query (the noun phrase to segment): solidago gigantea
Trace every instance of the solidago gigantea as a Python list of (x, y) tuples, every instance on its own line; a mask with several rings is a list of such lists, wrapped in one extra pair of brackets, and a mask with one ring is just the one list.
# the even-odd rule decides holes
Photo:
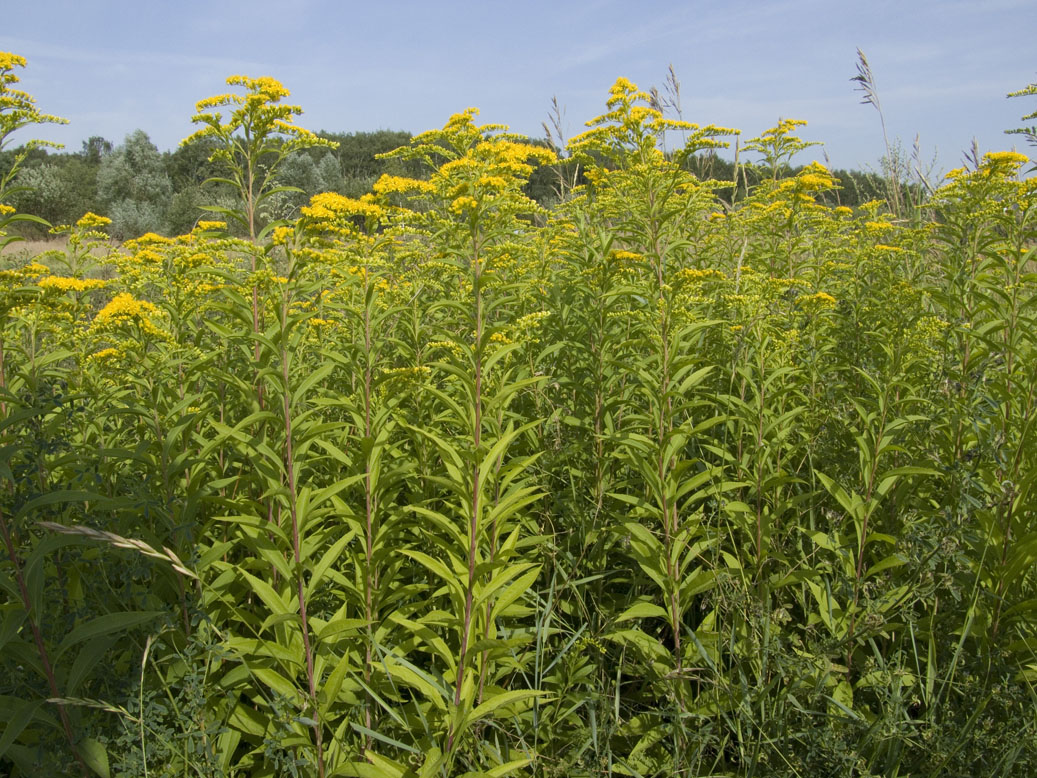
[[(0, 152), (4, 151), (16, 131), (27, 126), (50, 123), (67, 124), (67, 120), (53, 115), (40, 112), (32, 95), (13, 86), (20, 80), (14, 69), (26, 67), (27, 62), (24, 57), (8, 52), (0, 52)], [(0, 200), (3, 199), (6, 189), (17, 173), (18, 168), (31, 149), (46, 146), (54, 148), (61, 148), (61, 144), (33, 139), (23, 141), (21, 150), (16, 153), (10, 167), (0, 178)]]
[(666, 118), (657, 108), (652, 107), (652, 97), (621, 77), (611, 88), (607, 106), (612, 110), (586, 122), (591, 129), (571, 139), (567, 145), (568, 150), (577, 158), (593, 165), (593, 154), (600, 154), (618, 167), (623, 168), (636, 163), (661, 162), (663, 155), (659, 145), (668, 131), (680, 131), (685, 137), (684, 145), (672, 158), (678, 165), (684, 158), (701, 150), (723, 148), (729, 144), (716, 138), (739, 134), (738, 130), (709, 125), (704, 127), (684, 121)]
[(255, 241), (259, 235), (257, 222), (259, 205), (273, 193), (281, 163), (293, 152), (317, 146), (337, 147), (337, 143), (321, 138), (311, 131), (295, 124), (295, 118), (302, 113), (301, 107), (281, 102), (291, 94), (281, 83), (270, 77), (252, 78), (238, 75), (227, 79), (227, 85), (241, 87), (245, 94), (228, 93), (211, 97), (198, 102), (192, 122), (202, 125), (195, 133), (182, 141), (181, 145), (202, 140), (208, 141), (213, 149), (209, 160), (218, 163), (227, 173), (230, 179), (221, 179), (232, 184), (241, 198), (242, 210), (211, 207), (215, 211), (235, 220), (245, 228), (250, 239)]

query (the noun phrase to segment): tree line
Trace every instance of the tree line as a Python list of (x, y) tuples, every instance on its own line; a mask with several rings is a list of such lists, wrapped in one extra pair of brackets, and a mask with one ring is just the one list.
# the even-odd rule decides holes
[[(122, 241), (149, 232), (172, 235), (189, 232), (205, 212), (203, 207), (227, 205), (233, 194), (220, 184), (205, 183), (217, 173), (209, 159), (212, 150), (204, 143), (194, 143), (169, 151), (160, 151), (143, 130), (136, 129), (119, 144), (97, 135), (83, 141), (80, 150), (55, 152), (42, 147), (31, 149), (19, 172), (11, 203), (21, 212), (38, 216), (54, 225), (71, 224), (88, 211), (111, 218), (111, 236)], [(328, 191), (356, 198), (366, 193), (381, 174), (420, 176), (410, 163), (396, 159), (382, 159), (378, 156), (408, 143), (413, 135), (405, 131), (385, 129), (371, 132), (319, 132), (318, 136), (337, 143), (337, 148), (320, 147), (298, 151), (285, 159), (280, 178), (285, 186), (300, 190), (283, 192), (271, 199), (264, 220), (298, 217), (298, 209), (316, 193)], [(735, 198), (759, 182), (762, 172), (752, 165), (737, 166), (734, 161), (709, 153), (689, 157), (684, 164), (701, 179), (738, 182)], [(877, 173), (855, 170), (833, 170), (833, 175), (842, 182), (842, 188), (829, 195), (832, 205), (854, 206), (888, 196), (888, 179)], [(554, 204), (560, 197), (562, 182), (582, 183), (581, 171), (573, 160), (562, 160), (555, 166), (538, 169), (527, 183), (526, 194), (545, 207)], [(7, 172), (20, 148), (0, 153), (0, 175)], [(26, 237), (41, 237), (45, 229), (35, 223), (21, 226)], [(793, 176), (800, 168), (790, 168), (782, 173)]]
[[(119, 240), (150, 232), (172, 235), (190, 231), (209, 205), (222, 205), (231, 199), (231, 193), (219, 184), (206, 184), (217, 172), (208, 160), (212, 150), (205, 142), (193, 143), (162, 153), (142, 129), (132, 132), (118, 145), (100, 136), (89, 137), (76, 152), (56, 152), (41, 148), (31, 149), (20, 170), (10, 202), (18, 211), (36, 215), (55, 225), (72, 223), (88, 211), (111, 218), (110, 233)], [(396, 160), (379, 160), (377, 156), (407, 143), (412, 135), (404, 131), (380, 130), (372, 132), (344, 133), (321, 132), (320, 136), (338, 143), (338, 149), (325, 147), (301, 151), (286, 158), (280, 178), (283, 184), (303, 191), (282, 193), (269, 204), (268, 219), (293, 217), (313, 193), (331, 190), (349, 196), (361, 196), (382, 173), (406, 174), (406, 165)], [(0, 153), (0, 174), (9, 170), (19, 149)], [(39, 231), (37, 224), (24, 228)]]

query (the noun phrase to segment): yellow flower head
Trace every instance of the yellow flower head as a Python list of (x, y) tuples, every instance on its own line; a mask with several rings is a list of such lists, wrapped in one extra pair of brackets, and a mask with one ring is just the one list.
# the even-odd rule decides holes
[[(19, 78), (14, 72), (14, 68), (25, 67), (27, 63), (24, 57), (8, 52), (0, 52), (0, 146), (5, 146), (9, 135), (19, 129), (30, 125), (48, 123), (67, 124), (68, 120), (55, 116), (41, 113), (36, 106), (35, 99), (27, 92), (11, 87), (19, 82)], [(61, 148), (61, 144), (31, 139), (24, 142), (23, 150), (46, 146)], [(24, 159), (24, 155), (20, 153), (14, 157), (12, 170), (6, 172), (13, 174)]]
[(279, 245), (284, 246), (290, 244), (294, 237), (294, 228), (287, 226), (279, 226), (274, 229), (271, 240), (272, 240), (273, 245)]
[(250, 92), (260, 96), (271, 102), (278, 102), (281, 98), (290, 96), (290, 91), (275, 79), (265, 76), (254, 78), (241, 75), (234, 75), (226, 79), (227, 84), (233, 86), (243, 86)]
[(989, 152), (983, 156), (982, 163), (978, 173), (984, 176), (998, 176), (1013, 177), (1021, 166), (1030, 160), (1026, 155), (1012, 151)]
[(172, 239), (150, 232), (142, 235), (137, 238), (126, 241), (124, 246), (131, 251), (144, 248), (149, 246), (164, 245), (172, 245), (175, 241)]
[(468, 196), (462, 196), (453, 200), (450, 206), (450, 210), (458, 214), (471, 210), (477, 207), (478, 204), (474, 197)]
[(983, 155), (983, 163), (990, 165), (1002, 165), (1009, 167), (1016, 168), (1029, 161), (1029, 159), (1026, 155), (1012, 151), (1002, 151), (998, 152), (990, 152)]
[(84, 279), (55, 276), (48, 276), (39, 280), (37, 284), (42, 290), (61, 293), (70, 292), (80, 292), (103, 288), (107, 282), (99, 279)]
[(195, 228), (196, 231), (211, 231), (224, 230), (228, 227), (226, 221), (214, 220), (200, 220), (197, 224)]
[(96, 316), (96, 320), (104, 322), (124, 319), (141, 318), (157, 312), (157, 308), (152, 303), (135, 299), (131, 294), (124, 292), (115, 296)]
[(107, 347), (91, 354), (87, 358), (88, 362), (103, 368), (115, 368), (120, 364), (126, 355), (124, 351), (113, 347)]
[(0, 270), (0, 280), (18, 283), (43, 276), (50, 272), (46, 266), (35, 260), (22, 267), (8, 270)]
[(805, 295), (798, 297), (796, 303), (809, 312), (817, 312), (834, 309), (837, 304), (836, 298), (825, 292), (819, 292), (811, 295)]
[[(25, 67), (28, 61), (22, 56), (8, 52), (0, 52), (0, 70), (10, 70), (16, 67)], [(11, 80), (17, 81), (17, 76)]]
[(395, 193), (406, 194), (413, 193), (425, 193), (434, 191), (434, 185), (427, 181), (405, 177), (383, 174), (374, 184), (372, 188), (375, 193), (383, 195)]
[(111, 224), (111, 219), (107, 217), (98, 215), (91, 212), (86, 212), (76, 223), (76, 227), (84, 229), (97, 229)]
[(621, 104), (630, 104), (637, 100), (641, 100), (648, 103), (652, 98), (647, 93), (640, 91), (634, 83), (620, 76), (609, 90), (609, 97), (606, 102), (607, 108), (613, 108)]
[(127, 326), (136, 326), (140, 332), (153, 337), (166, 338), (166, 334), (155, 325), (153, 318), (158, 312), (156, 306), (149, 302), (135, 299), (131, 294), (123, 292), (117, 295), (103, 308), (97, 313), (91, 326), (93, 331), (107, 331), (118, 330)]
[(384, 214), (384, 209), (370, 200), (349, 198), (334, 192), (325, 192), (312, 197), (309, 205), (301, 208), (301, 214), (317, 220), (334, 221), (344, 217), (357, 216), (368, 218), (381, 218)]
[(477, 186), (493, 189), (501, 190), (507, 188), (507, 182), (503, 177), (499, 176), (484, 175), (476, 182)]
[(627, 261), (638, 262), (644, 259), (643, 255), (626, 250), (612, 250), (611, 255), (612, 259), (618, 262)]

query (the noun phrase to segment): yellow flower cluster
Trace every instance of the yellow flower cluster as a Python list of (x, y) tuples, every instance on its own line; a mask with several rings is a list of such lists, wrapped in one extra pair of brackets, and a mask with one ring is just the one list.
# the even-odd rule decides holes
[(816, 162), (812, 162), (796, 177), (802, 188), (808, 191), (821, 191), (833, 188), (837, 183), (837, 181), (824, 166)]
[[(280, 102), (291, 93), (278, 81), (270, 77), (251, 78), (237, 74), (227, 79), (227, 85), (243, 87), (246, 93), (242, 95), (230, 93), (218, 95), (199, 101), (196, 105), (197, 112), (191, 122), (204, 126), (182, 141), (181, 146), (209, 137), (217, 142), (209, 160), (222, 162), (226, 166), (236, 169), (237, 165), (231, 148), (235, 146), (234, 135), (241, 130), (247, 133), (262, 147), (261, 154), (265, 152), (285, 155), (299, 149), (316, 146), (337, 147), (335, 142), (320, 138), (310, 131), (294, 124), (294, 117), (302, 113), (301, 107)], [(225, 123), (219, 108), (232, 108), (231, 114)]]
[(865, 229), (872, 232), (880, 232), (892, 229), (893, 226), (890, 222), (882, 220), (884, 221), (871, 221), (865, 222)]
[(488, 162), (498, 171), (521, 178), (529, 177), (536, 165), (550, 164), (556, 161), (556, 155), (546, 148), (503, 138), (495, 138), (479, 143), (475, 149), (476, 157)]
[(624, 77), (619, 77), (609, 89), (609, 97), (605, 105), (611, 108), (618, 102), (630, 96), (647, 100), (650, 100), (650, 95), (643, 92), (639, 92), (636, 85), (628, 79)]
[[(282, 98), (290, 96), (290, 91), (274, 78), (265, 76), (254, 78), (241, 75), (234, 75), (226, 78), (226, 83), (231, 86), (242, 86), (250, 93), (249, 99), (265, 102), (279, 102)], [(221, 95), (208, 98), (198, 102), (196, 106), (198, 112), (200, 113), (210, 108), (218, 107), (232, 101), (237, 102), (243, 99), (236, 95)], [(232, 98), (228, 102), (227, 98)]]
[(475, 198), (467, 195), (463, 195), (454, 199), (451, 203), (450, 208), (451, 211), (457, 214), (461, 214), (467, 211), (473, 210), (477, 207), (478, 203)]
[(102, 288), (106, 285), (106, 282), (100, 279), (85, 279), (54, 276), (48, 276), (39, 280), (37, 284), (42, 290), (62, 293), (69, 292), (82, 292)]
[(462, 347), (457, 342), (449, 340), (443, 341), (435, 341), (427, 343), (427, 348), (432, 350), (441, 349), (447, 350), (459, 357), (462, 353)]
[(273, 245), (285, 246), (292, 242), (294, 235), (294, 228), (287, 226), (278, 226), (273, 231), (271, 239)]
[(550, 312), (546, 311), (539, 311), (534, 313), (526, 314), (515, 321), (514, 327), (519, 333), (533, 328), (540, 325), (541, 322), (550, 316)]
[(1013, 151), (1002, 151), (998, 152), (991, 152), (984, 154), (983, 159), (984, 164), (992, 166), (1004, 166), (1014, 169), (1028, 162), (1029, 158), (1024, 154)]
[(87, 356), (89, 361), (101, 364), (109, 364), (120, 359), (125, 353), (113, 347), (107, 347)]
[(614, 261), (621, 262), (626, 261), (639, 262), (644, 260), (644, 256), (641, 254), (627, 250), (614, 250), (609, 253), (611, 257)]
[[(0, 70), (10, 70), (16, 67), (25, 67), (28, 61), (22, 56), (13, 53), (0, 51)], [(16, 76), (11, 80), (17, 80)]]
[(128, 250), (132, 251), (152, 245), (171, 245), (175, 243), (174, 239), (165, 237), (152, 232), (149, 232), (142, 235), (137, 238), (126, 241), (124, 245)]
[(797, 298), (797, 304), (805, 310), (812, 312), (834, 309), (837, 304), (836, 298), (825, 292), (818, 292), (811, 295), (804, 295)]
[[(31, 124), (52, 123), (67, 124), (68, 120), (55, 116), (41, 113), (37, 108), (33, 97), (25, 91), (11, 88), (11, 84), (19, 83), (20, 79), (13, 71), (16, 67), (26, 67), (27, 61), (24, 57), (8, 52), (0, 52), (0, 128), (0, 141), (16, 129)], [(61, 144), (32, 140), (25, 142), (25, 149), (42, 146), (61, 148)]]
[(334, 192), (325, 192), (312, 197), (309, 205), (301, 208), (301, 213), (305, 216), (318, 220), (335, 221), (345, 217), (357, 216), (377, 219), (382, 217), (385, 212), (383, 208), (372, 201), (370, 197), (366, 195), (360, 199), (349, 198)]
[(676, 276), (678, 281), (693, 282), (697, 282), (712, 278), (720, 280), (726, 279), (726, 275), (720, 270), (711, 268), (705, 269), (686, 268), (679, 271)]
[(503, 177), (492, 175), (482, 175), (476, 182), (476, 186), (492, 189), (502, 190), (506, 188), (508, 183)]
[(20, 268), (5, 270), (0, 270), (0, 281), (21, 282), (39, 277), (49, 273), (49, 268), (36, 261), (34, 261)]
[[(611, 88), (606, 103), (609, 112), (585, 122), (590, 129), (570, 139), (567, 147), (576, 157), (591, 160), (603, 154), (622, 167), (632, 158), (643, 162), (648, 159), (655, 163), (661, 162), (664, 156), (657, 144), (667, 131), (678, 130), (685, 134), (684, 154), (708, 148), (726, 147), (728, 143), (716, 140), (716, 136), (739, 134), (738, 131), (712, 125), (705, 127), (683, 121), (667, 119), (656, 106), (656, 102), (651, 95), (638, 89), (636, 85), (624, 78), (619, 78)], [(597, 187), (601, 182), (590, 180)]]
[(475, 107), (467, 107), (464, 111), (457, 113), (451, 115), (444, 126), (444, 130), (465, 130), (474, 126), (474, 117), (479, 115), (480, 111)]
[(95, 321), (102, 323), (111, 323), (129, 320), (145, 320), (149, 316), (157, 312), (157, 308), (150, 302), (135, 299), (131, 294), (124, 292), (117, 295), (103, 308), (96, 314)]
[(429, 193), (434, 191), (435, 187), (431, 182), (412, 178), (383, 174), (373, 185), (372, 190), (379, 195), (384, 195), (396, 193), (401, 194), (407, 194), (415, 192), (422, 193)]
[(779, 119), (778, 124), (774, 127), (767, 130), (762, 133), (762, 137), (774, 137), (787, 135), (792, 132), (798, 127), (807, 125), (809, 123), (805, 120), (797, 119)]
[(76, 222), (75, 226), (79, 228), (91, 230), (100, 228), (111, 224), (111, 219), (107, 217), (98, 215), (91, 212), (87, 212)]

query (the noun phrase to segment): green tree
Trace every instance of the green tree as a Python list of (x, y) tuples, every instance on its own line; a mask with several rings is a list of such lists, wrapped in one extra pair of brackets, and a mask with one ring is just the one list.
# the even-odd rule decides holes
[(87, 164), (99, 165), (102, 159), (113, 151), (114, 147), (113, 143), (101, 136), (93, 136), (82, 142), (82, 149), (79, 155)]
[(126, 137), (124, 143), (102, 159), (97, 175), (98, 198), (112, 220), (111, 231), (113, 237), (124, 239), (137, 236), (149, 231), (160, 232), (167, 230), (166, 213), (173, 191), (173, 185), (165, 169), (162, 156), (144, 131), (137, 130)]

